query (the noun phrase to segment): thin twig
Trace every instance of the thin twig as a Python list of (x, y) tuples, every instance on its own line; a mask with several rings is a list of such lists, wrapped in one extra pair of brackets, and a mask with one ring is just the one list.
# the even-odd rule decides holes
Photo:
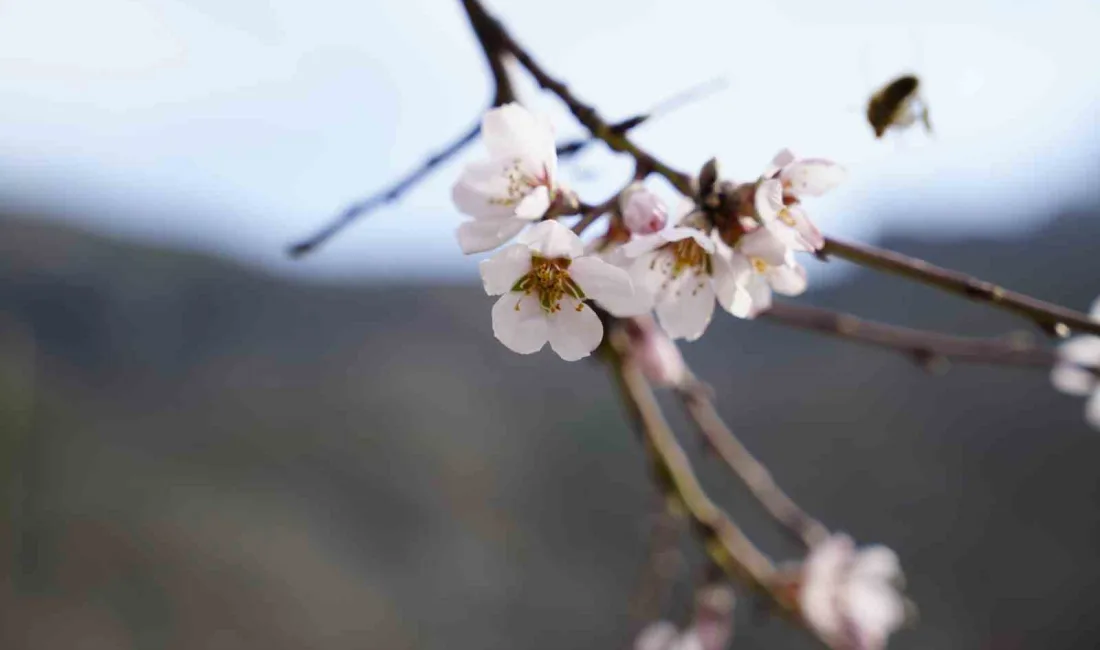
[(903, 354), (922, 364), (940, 358), (966, 363), (1030, 367), (1049, 369), (1059, 358), (1053, 349), (1038, 346), (1025, 339), (963, 337), (870, 321), (848, 314), (805, 305), (789, 303), (775, 303), (771, 309), (761, 314), (760, 318), (795, 328), (811, 330), (872, 347), (882, 348)]
[(809, 549), (826, 538), (830, 533), (825, 526), (802, 510), (775, 482), (767, 468), (753, 456), (721, 418), (702, 386), (692, 380), (677, 391), (687, 411), (708, 444), (723, 460), (771, 515)]
[(960, 272), (939, 267), (922, 260), (875, 247), (828, 238), (821, 254), (825, 256), (833, 255), (865, 267), (902, 276), (975, 301), (987, 303), (1015, 313), (1032, 321), (1049, 334), (1064, 337), (1074, 330), (1100, 335), (1100, 321), (1092, 320), (1085, 314), (1006, 289), (997, 285)]
[(349, 206), (330, 223), (313, 235), (289, 248), (288, 253), (293, 257), (300, 257), (311, 252), (357, 219), (399, 199), (408, 191), (418, 184), (440, 165), (454, 156), (476, 139), (480, 132), (479, 122), (440, 151), (430, 157), (410, 173), (383, 190)]

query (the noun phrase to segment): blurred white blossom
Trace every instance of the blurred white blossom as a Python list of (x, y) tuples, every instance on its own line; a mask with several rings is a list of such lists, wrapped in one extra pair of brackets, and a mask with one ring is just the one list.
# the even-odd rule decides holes
[[(1100, 336), (1085, 335), (1075, 337), (1061, 345), (1058, 349), (1059, 360), (1054, 366), (1051, 376), (1052, 383), (1059, 391), (1076, 396), (1088, 396), (1085, 411), (1086, 420), (1094, 427), (1100, 429), (1100, 377), (1095, 373), (1095, 369), (1100, 368)], [(1100, 297), (1093, 303), (1090, 314), (1093, 320), (1100, 321)]]
[(725, 650), (733, 633), (733, 614), (735, 601), (732, 589), (725, 585), (708, 585), (697, 592), (694, 619), (690, 627), (682, 632), (672, 623), (665, 621), (653, 622), (641, 631), (635, 641), (634, 650)]
[(456, 233), (461, 249), (468, 254), (494, 249), (514, 237), (527, 225), (542, 218), (563, 190), (557, 183), (557, 156), (553, 130), (549, 122), (518, 104), (512, 103), (488, 111), (482, 121), (481, 134), (489, 153), (489, 159), (468, 164), (453, 187), (452, 198), (459, 210), (474, 219), (461, 223)]
[(665, 227), (668, 215), (666, 206), (660, 197), (640, 183), (635, 183), (625, 190), (620, 199), (620, 206), (624, 223), (626, 227), (632, 234), (641, 235), (651, 234), (659, 231)]
[(792, 248), (803, 251), (818, 251), (824, 244), (824, 238), (807, 215), (801, 205), (801, 198), (819, 196), (831, 190), (844, 180), (846, 173), (843, 167), (830, 161), (819, 159), (798, 159), (788, 150), (784, 149), (778, 153), (765, 170), (756, 188), (754, 203), (757, 214), (763, 224), (774, 228), (779, 236), (785, 239)]
[(549, 342), (552, 349), (565, 360), (572, 361), (588, 356), (602, 341), (603, 327), (598, 316), (583, 300), (591, 298), (615, 314), (633, 308), (634, 294), (630, 278), (625, 271), (592, 256), (584, 256), (583, 243), (572, 231), (555, 220), (539, 222), (520, 236), (519, 243), (508, 246), (480, 264), (480, 270), (486, 292), (490, 295), (502, 295), (492, 309), (493, 334), (508, 348), (521, 354), (532, 354)]
[(837, 650), (880, 650), (885, 647), (889, 635), (906, 623), (906, 603), (899, 590), (904, 581), (896, 553), (883, 546), (871, 546), (857, 550), (851, 538), (840, 533), (829, 537), (812, 548), (803, 566), (800, 593), (801, 609), (806, 622)]

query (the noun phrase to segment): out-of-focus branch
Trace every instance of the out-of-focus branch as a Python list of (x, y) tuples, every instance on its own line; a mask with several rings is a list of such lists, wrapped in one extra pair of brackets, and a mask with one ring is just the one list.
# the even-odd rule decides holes
[(650, 545), (640, 579), (632, 599), (630, 610), (633, 618), (642, 625), (657, 617), (662, 603), (681, 566), (683, 559), (678, 549), (678, 543), (682, 531), (681, 521), (672, 515), (663, 505), (656, 515), (649, 541)]
[(922, 260), (871, 246), (828, 238), (820, 255), (826, 256), (833, 255), (867, 268), (902, 276), (975, 301), (982, 302), (1013, 312), (1033, 322), (1049, 334), (1063, 337), (1074, 331), (1100, 335), (1100, 321), (1092, 320), (1085, 314), (1006, 289), (997, 285), (960, 272), (939, 267)]
[(799, 541), (809, 548), (823, 540), (830, 534), (826, 527), (803, 510), (777, 485), (766, 467), (754, 457), (721, 418), (708, 395), (705, 387), (694, 381), (690, 381), (677, 391), (688, 413), (707, 443), (731, 469), (770, 514)]
[(1030, 367), (1048, 369), (1059, 359), (1053, 349), (1039, 346), (1027, 339), (963, 337), (870, 321), (848, 314), (815, 307), (791, 303), (777, 303), (759, 318), (796, 328), (811, 330), (864, 345), (894, 351), (925, 365), (940, 358), (965, 363)]
[(799, 605), (789, 592), (776, 588), (776, 566), (744, 534), (725, 512), (712, 502), (701, 486), (687, 457), (666, 420), (648, 382), (638, 367), (626, 356), (613, 349), (607, 353), (607, 359), (613, 370), (629, 413), (636, 424), (653, 464), (656, 480), (672, 502), (682, 508), (702, 540), (704, 548), (711, 560), (732, 578), (744, 582), (755, 591), (765, 596), (792, 620), (801, 621)]
[(427, 159), (413, 171), (383, 190), (349, 206), (331, 222), (313, 235), (289, 248), (288, 253), (293, 257), (300, 257), (309, 253), (357, 219), (398, 200), (406, 193), (422, 181), (439, 166), (457, 154), (477, 138), (480, 132), (480, 121), (444, 148)]

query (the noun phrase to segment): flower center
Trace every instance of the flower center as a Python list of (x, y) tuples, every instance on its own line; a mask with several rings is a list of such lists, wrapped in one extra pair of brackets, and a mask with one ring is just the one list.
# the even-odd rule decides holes
[(489, 203), (510, 207), (514, 207), (520, 202), (535, 188), (545, 184), (553, 196), (553, 188), (549, 178), (548, 170), (544, 167), (541, 176), (533, 177), (525, 173), (522, 169), (522, 161), (517, 158), (503, 171), (507, 181), (507, 188), (502, 196), (489, 198)]
[(670, 275), (675, 279), (686, 269), (695, 269), (710, 275), (710, 255), (691, 237), (672, 243), (673, 264)]
[(756, 272), (762, 274), (766, 272), (769, 266), (767, 262), (763, 259), (759, 257), (751, 257), (750, 261), (753, 267)]
[(786, 207), (782, 207), (778, 212), (778, 219), (783, 223), (790, 227), (795, 227), (796, 223), (794, 218), (791, 214), (790, 210)]
[[(576, 310), (581, 312), (586, 295), (572, 279), (568, 271), (572, 260), (566, 257), (548, 258), (532, 255), (532, 269), (512, 286), (512, 292), (521, 292), (525, 295), (537, 294), (540, 306), (546, 313), (551, 314), (561, 310), (561, 301), (566, 295), (578, 301)], [(519, 302), (514, 309), (519, 310)]]

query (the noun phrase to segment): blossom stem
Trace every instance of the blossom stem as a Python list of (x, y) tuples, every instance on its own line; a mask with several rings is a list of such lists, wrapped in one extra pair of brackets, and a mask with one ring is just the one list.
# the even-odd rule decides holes
[(1100, 335), (1100, 322), (1091, 319), (1085, 314), (1006, 289), (994, 284), (960, 272), (939, 267), (922, 260), (884, 249), (827, 238), (821, 254), (825, 256), (832, 255), (870, 269), (902, 276), (975, 301), (987, 303), (1015, 313), (1033, 322), (1049, 334), (1061, 337), (1069, 335), (1071, 331)]

